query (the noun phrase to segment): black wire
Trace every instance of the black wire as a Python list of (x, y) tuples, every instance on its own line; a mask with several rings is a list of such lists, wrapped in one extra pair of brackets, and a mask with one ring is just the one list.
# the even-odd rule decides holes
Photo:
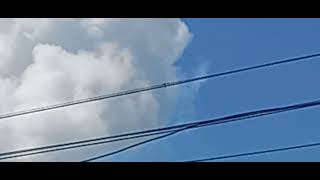
[(149, 133), (156, 132), (164, 131), (168, 130), (181, 128), (186, 126), (190, 126), (196, 124), (200, 125), (203, 124), (207, 124), (213, 122), (231, 118), (249, 116), (247, 115), (256, 114), (270, 112), (281, 111), (285, 111), (298, 108), (303, 108), (315, 105), (315, 106), (319, 104), (320, 100), (315, 101), (293, 105), (284, 107), (267, 109), (243, 113), (235, 115), (228, 116), (216, 119), (214, 119), (197, 122), (181, 124), (182, 125), (171, 126), (163, 128), (158, 128), (135, 132), (131, 133), (127, 133), (111, 136), (102, 137), (84, 140), (80, 141), (76, 141), (67, 143), (53, 145), (40, 147), (36, 148), (32, 148), (20, 150), (4, 153), (0, 153), (0, 157), (3, 156), (31, 151), (35, 151), (39, 150), (55, 148), (63, 146), (67, 146), (92, 142), (109, 139), (112, 139), (122, 137), (130, 136)]
[[(103, 144), (115, 142), (126, 140), (134, 139), (144, 137), (167, 133), (172, 131), (167, 131), (169, 132), (159, 132), (142, 135), (140, 135), (132, 137), (122, 138), (111, 140), (102, 141), (93, 143), (90, 143), (77, 145), (65, 147), (52, 149), (48, 150), (39, 151), (35, 152), (27, 153), (24, 152), (29, 152), (31, 151), (24, 151), (17, 153), (7, 153), (4, 155), (2, 155), (6, 157), (1, 157), (0, 155), (0, 160), (10, 159), (15, 158), (28, 156), (40, 154), (54, 152), (59, 151), (72, 149), (77, 148), (86, 147), (90, 146)], [(11, 155), (13, 154), (17, 154), (19, 155)], [(24, 154), (19, 154), (21, 153), (23, 153)], [(10, 155), (12, 156), (7, 156)]]
[(238, 157), (251, 156), (253, 155), (264, 154), (275, 152), (286, 151), (295, 149), (299, 149), (311, 147), (320, 146), (320, 142), (317, 143), (307, 144), (295, 146), (285, 147), (284, 148), (272, 149), (267, 150), (257, 151), (246, 153), (235, 154), (222, 156), (208, 158), (200, 159), (189, 161), (184, 161), (187, 162), (201, 162), (210, 161), (226, 159)]
[[(306, 105), (301, 104), (290, 106), (286, 106), (290, 109), (286, 110), (282, 109), (284, 108), (273, 108), (275, 112), (272, 112), (268, 110), (263, 110), (246, 113), (244, 113), (237, 115), (229, 116), (225, 118), (221, 118), (218, 120), (211, 121), (206, 123), (202, 122), (191, 125), (188, 126), (179, 130), (177, 130), (172, 133), (166, 134), (166, 135), (155, 138), (128, 146), (119, 150), (109, 153), (91, 158), (88, 159), (81, 162), (87, 162), (95, 160), (113, 155), (130, 149), (147, 143), (151, 142), (155, 140), (164, 138), (171, 135), (193, 128), (197, 128), (205, 126), (208, 126), (216, 124), (226, 123), (245, 119), (257, 117), (271, 114), (283, 112), (293, 110), (292, 108), (294, 107), (303, 108), (310, 106), (320, 105), (320, 102), (316, 103), (315, 102), (303, 103)], [(261, 114), (254, 114), (254, 112), (258, 112)], [(242, 115), (246, 115), (242, 117), (241, 118)]]
[(257, 115), (252, 115), (248, 117), (239, 117), (235, 119), (225, 120), (221, 120), (205, 124), (201, 124), (197, 125), (197, 124), (189, 126), (185, 128), (179, 129), (181, 130), (176, 130), (171, 133), (158, 137), (154, 138), (128, 146), (119, 150), (116, 150), (116, 151), (95, 157), (82, 161), (80, 162), (88, 162), (102, 158), (107, 157), (112, 155), (117, 154), (122, 152), (144, 144), (151, 142), (155, 140), (161, 139), (166, 137), (177, 133), (182, 131), (194, 128), (198, 128), (208, 126), (225, 123), (251, 118), (262, 116), (270, 114), (274, 114), (272, 113), (263, 113), (265, 114)]
[(287, 59), (274, 62), (267, 63), (259, 65), (243, 68), (238, 69), (220, 73), (204, 76), (199, 77), (186, 80), (179, 81), (171, 83), (170, 84), (169, 82), (167, 86), (180, 84), (187, 83), (194, 81), (202, 80), (206, 79), (211, 78), (228, 75), (231, 74), (242, 72), (251, 70), (258, 69), (265, 67), (269, 67), (277, 65), (283, 64), (300, 61), (306, 59), (312, 58), (320, 56), (320, 53), (316, 53), (318, 54), (315, 54), (303, 56)]
[[(43, 153), (63, 150), (94, 145), (107, 143), (130, 139), (158, 134), (169, 133), (175, 131), (179, 131), (188, 129), (201, 127), (230, 122), (251, 118), (263, 116), (278, 113), (290, 111), (298, 109), (306, 108), (320, 105), (320, 100), (316, 100), (314, 101), (291, 105), (283, 107), (272, 108), (247, 112), (209, 120), (197, 122), (189, 123), (173, 126), (162, 128), (154, 129), (143, 131), (139, 131), (137, 132), (104, 137), (93, 139), (68, 143), (54, 145), (41, 147), (8, 152), (0, 154), (0, 159), (6, 159), (19, 157)], [(108, 139), (117, 138), (136, 135), (139, 135), (142, 134), (141, 136), (129, 137), (128, 138), (116, 139), (108, 141), (96, 142), (98, 143), (84, 144), (85, 143), (94, 142)], [(27, 152), (41, 150), (45, 149), (51, 149), (49, 150), (32, 153), (25, 154), (12, 156), (7, 156), (10, 155), (19, 154)], [(78, 144), (82, 144), (83, 145), (60, 148), (59, 147), (74, 145)], [(153, 134), (147, 134), (149, 133), (155, 133)], [(50, 148), (58, 148), (56, 149), (52, 149)]]
[(85, 103), (97, 101), (110, 98), (133, 94), (163, 88), (184, 84), (196, 81), (222, 76), (238, 73), (266, 67), (269, 67), (282, 64), (300, 61), (303, 60), (320, 56), (320, 53), (316, 53), (318, 54), (314, 54), (303, 56), (297, 57), (269, 63), (253, 66), (225, 72), (198, 77), (185, 80), (183, 80), (154, 85), (142, 88), (140, 88), (124, 91), (119, 92), (111, 94), (98, 96), (89, 98), (71, 101), (63, 103), (35, 108), (27, 110), (19, 111), (11, 113), (0, 115), (0, 119), (2, 119), (19, 116), (27, 114), (35, 113), (64, 107), (80, 104)]
[(188, 128), (183, 128), (185, 129), (177, 130), (176, 130), (170, 133), (168, 133), (164, 135), (153, 138), (137, 143), (128, 146), (112, 152), (105, 154), (101, 155), (91, 158), (81, 161), (82, 162), (88, 162), (92, 161), (106, 157), (128, 150), (138, 146), (152, 142), (156, 140), (162, 139), (168, 136), (170, 136), (186, 129)]
[[(1, 158), (1, 157), (10, 155), (19, 154), (32, 151), (40, 151), (29, 155), (38, 154), (39, 154), (43, 152), (51, 152), (76, 148), (79, 147), (89, 146), (94, 145), (107, 143), (120, 141), (125, 140), (133, 139), (153, 135), (166, 133), (172, 131), (155, 131), (149, 130), (147, 131), (143, 131), (131, 133), (122, 134), (113, 136), (109, 136), (105, 137), (91, 139), (66, 143), (52, 145), (25, 149), (1, 153), (0, 154), (0, 160), (4, 159), (8, 159), (7, 157), (3, 158)], [(49, 151), (41, 151), (39, 150), (44, 150), (47, 149), (53, 149)], [(75, 146), (71, 146), (73, 145), (77, 145), (79, 144), (83, 144), (85, 145)], [(96, 142), (98, 141), (98, 143), (87, 144), (87, 143)], [(60, 147), (64, 147), (67, 146), (67, 148), (58, 148)], [(27, 155), (23, 155), (21, 156), (16, 156), (19, 157), (25, 156)], [(122, 137), (128, 137), (126, 138), (120, 138)], [(106, 139), (112, 139), (114, 140), (108, 140)], [(152, 132), (156, 132), (157, 133), (152, 133)], [(102, 141), (106, 140), (108, 141)], [(129, 137), (132, 136), (134, 137)], [(57, 148), (59, 149), (54, 149)]]

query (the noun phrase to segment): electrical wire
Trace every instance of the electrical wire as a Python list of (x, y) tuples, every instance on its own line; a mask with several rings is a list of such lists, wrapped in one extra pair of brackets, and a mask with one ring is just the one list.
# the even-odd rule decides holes
[(263, 64), (249, 67), (242, 68), (225, 72), (196, 77), (184, 80), (175, 81), (154, 85), (149, 86), (141, 88), (131, 89), (133, 90), (122, 91), (115, 93), (104, 95), (83, 99), (76, 100), (57, 104), (45, 106), (42, 107), (25, 110), (0, 115), (0, 119), (10, 118), (13, 117), (45, 111), (71, 106), (79, 104), (87, 103), (101, 100), (128, 95), (148, 91), (180, 85), (197, 81), (214, 78), (233, 74), (252, 70), (257, 69), (283, 64), (301, 61), (313, 58), (320, 56), (320, 52), (315, 54), (307, 55), (273, 62)]
[[(182, 131), (187, 130), (193, 128), (197, 128), (205, 126), (209, 126), (214, 124), (218, 124), (230, 122), (240, 120), (257, 117), (287, 111), (294, 110), (294, 107), (298, 108), (298, 109), (312, 106), (319, 105), (320, 101), (318, 101), (315, 104), (316, 100), (315, 102), (304, 103), (291, 106), (287, 106), (285, 111), (285, 107), (279, 108), (274, 108), (270, 110), (261, 110), (252, 112), (244, 113), (238, 115), (228, 116), (229, 117), (219, 119), (218, 121), (216, 120), (209, 122), (207, 120), (207, 123), (201, 122), (196, 124), (190, 125), (184, 128), (162, 136), (151, 139), (131, 145), (128, 146), (119, 150), (117, 150), (113, 152), (101, 155), (87, 159), (81, 162), (88, 162), (99, 159), (107, 157), (133, 148), (153, 141), (164, 138)], [(274, 112), (270, 111), (274, 109)]]
[[(248, 119), (263, 116), (296, 110), (306, 108), (308, 108), (320, 105), (320, 100), (313, 101), (302, 103), (286, 106), (259, 110), (242, 113), (208, 120), (200, 121), (178, 125), (161, 128), (149, 129), (149, 130), (133, 132), (134, 133), (127, 133), (111, 136), (101, 137), (78, 141), (47, 146), (26, 149), (1, 153), (0, 154), (0, 160), (20, 157), (51, 152), (64, 150), (95, 145), (121, 141), (131, 139), (161, 134), (170, 133), (176, 131), (180, 132), (181, 129), (185, 130), (195, 128), (214, 125), (215, 124), (219, 124)], [(39, 152), (33, 152), (37, 150)]]
[[(84, 147), (97, 145), (109, 143), (116, 142), (120, 141), (133, 139), (140, 138), (144, 137), (167, 133), (165, 132), (155, 132), (157, 133), (152, 133), (143, 135), (133, 136), (134, 137), (121, 138), (112, 140), (108, 140), (97, 142), (83, 144), (71, 146), (65, 147), (57, 148), (46, 150), (45, 149), (40, 151), (33, 152), (32, 150), (31, 153), (27, 153), (31, 151), (25, 151), (23, 154), (16, 153), (6, 153), (6, 155), (5, 157), (1, 157), (0, 155), (0, 160), (10, 159), (15, 158), (29, 156), (34, 155), (47, 153), (71, 149)], [(14, 155), (15, 154), (19, 154), (18, 155)], [(12, 155), (10, 154), (14, 154)], [(8, 156), (9, 155), (11, 156)]]
[(251, 156), (260, 154), (266, 154), (271, 153), (284, 151), (301, 149), (306, 148), (314, 147), (316, 146), (320, 146), (320, 142), (316, 142), (318, 143), (313, 143), (301, 145), (295, 146), (286, 147), (274, 149), (265, 150), (249, 152), (247, 153), (243, 153), (228, 155), (213, 157), (208, 158), (200, 159), (189, 161), (184, 161), (187, 162), (202, 162), (220, 160), (233, 158), (240, 157)]
[(183, 129), (179, 130), (177, 130), (170, 133), (168, 133), (164, 135), (153, 138), (137, 143), (128, 146), (112, 152), (105, 154), (101, 155), (91, 158), (81, 161), (84, 162), (88, 162), (92, 161), (106, 157), (111, 156), (115, 154), (117, 154), (124, 151), (131, 149), (135, 147), (140, 146), (144, 144), (146, 144), (154, 141), (159, 140), (164, 138), (175, 134), (179, 132), (185, 130)]

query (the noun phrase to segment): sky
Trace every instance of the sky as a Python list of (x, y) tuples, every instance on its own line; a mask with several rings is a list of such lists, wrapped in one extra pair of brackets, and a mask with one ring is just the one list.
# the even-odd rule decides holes
[[(175, 65), (190, 74), (199, 63), (205, 62), (208, 73), (221, 72), (297, 56), (315, 53), (320, 51), (320, 19), (217, 19), (213, 18), (201, 19), (192, 19), (182, 19), (188, 26), (193, 38)], [(203, 128), (182, 133), (118, 155), (114, 159), (121, 161), (185, 161), (231, 154), (283, 147), (311, 143), (320, 141), (320, 135), (319, 130), (320, 122), (318, 118), (320, 112), (318, 108), (309, 109), (257, 118), (244, 122), (239, 122), (216, 126)], [(172, 117), (170, 125), (224, 116), (262, 108), (281, 106), (309, 101), (319, 98), (320, 85), (318, 83), (320, 75), (320, 61), (315, 60), (269, 68), (214, 79), (203, 82), (195, 97), (187, 100), (183, 98), (177, 101), (181, 104), (192, 102), (194, 108), (192, 116), (182, 116), (178, 105), (174, 116)], [(242, 161), (246, 162), (257, 161), (320, 161), (320, 148), (315, 147), (299, 150), (294, 150), (269, 154), (229, 159), (223, 161)]]
[[(147, 85), (221, 72), (297, 56), (320, 52), (320, 19), (247, 19), (188, 18), (184, 19), (72, 19), (18, 19), (12, 20), (0, 19), (0, 81), (2, 85), (0, 89), (0, 112), (4, 113), (34, 107), (140, 87)], [(263, 108), (267, 108), (309, 101), (320, 98), (318, 94), (320, 87), (317, 83), (319, 75), (320, 61), (314, 60), (252, 71), (171, 88), (64, 109), (9, 119), (1, 122), (0, 133), (3, 144), (0, 149), (2, 151), (69, 141), (84, 138), (115, 134), (122, 132), (167, 126), (224, 116)], [(320, 123), (316, 117), (320, 115), (318, 108), (309, 109), (252, 119), (245, 122), (238, 122), (187, 131), (98, 161), (183, 161), (295, 145), (320, 141), (320, 134), (317, 127)], [(75, 161), (101, 154), (134, 142), (132, 141), (121, 144), (105, 145), (77, 151), (69, 151), (19, 159), (18, 161)], [(225, 160), (226, 161), (320, 161), (320, 148), (310, 148), (302, 150), (297, 150)]]

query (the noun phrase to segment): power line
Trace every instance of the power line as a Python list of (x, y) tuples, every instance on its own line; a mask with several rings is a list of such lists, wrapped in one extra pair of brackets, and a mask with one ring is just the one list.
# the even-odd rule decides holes
[(170, 82), (154, 85), (149, 86), (141, 88), (131, 89), (133, 90), (122, 91), (115, 93), (104, 95), (83, 99), (66, 102), (62, 103), (35, 108), (27, 110), (18, 111), (11, 113), (0, 115), (0, 119), (2, 119), (19, 116), (34, 113), (51, 110), (74, 105), (92, 102), (101, 100), (106, 99), (117, 97), (149, 91), (164, 88), (180, 85), (192, 82), (208, 79), (214, 78), (227, 75), (258, 69), (283, 64), (289, 63), (296, 62), (312, 58), (319, 57), (320, 53), (316, 53), (318, 54), (314, 54), (297, 57), (264, 64), (233, 70), (209, 75), (196, 77), (194, 78), (183, 80)]
[[(27, 151), (22, 154), (15, 155), (13, 155), (18, 153), (9, 153), (6, 155), (14, 154), (10, 156), (1, 157), (0, 155), (0, 160), (10, 159), (15, 158), (28, 156), (47, 153), (58, 151), (73, 149), (78, 148), (84, 147), (97, 145), (104, 144), (121, 141), (133, 139), (156, 135), (161, 134), (168, 133), (166, 132), (155, 132), (157, 133), (152, 133), (148, 134), (135, 136), (131, 137), (115, 139), (113, 140), (109, 140), (97, 142), (90, 143), (77, 145), (65, 147), (63, 146), (60, 148), (51, 149), (47, 150), (45, 149), (41, 151), (37, 151), (35, 152), (31, 151)], [(169, 134), (171, 132), (170, 130)], [(27, 153), (30, 152), (32, 153)]]
[(284, 112), (295, 110), (299, 109), (308, 108), (320, 105), (320, 100), (314, 100), (316, 101), (307, 102), (281, 107), (272, 108), (253, 111), (232, 115), (227, 116), (208, 120), (189, 123), (161, 128), (152, 129), (130, 133), (127, 133), (111, 136), (102, 137), (85, 140), (53, 145), (49, 146), (45, 146), (36, 148), (32, 148), (14, 151), (2, 153), (0, 153), (0, 160), (20, 157), (51, 152), (83, 147), (120, 141), (148, 136), (168, 133), (195, 128), (225, 123), (263, 116)]
[(222, 156), (207, 158), (194, 160), (190, 161), (185, 161), (188, 162), (201, 162), (210, 161), (226, 159), (240, 157), (251, 156), (261, 154), (265, 154), (270, 153), (283, 151), (294, 150), (300, 149), (313, 147), (318, 146), (320, 146), (320, 142), (318, 142), (316, 143), (306, 144), (302, 145), (286, 147), (281, 148), (273, 149), (258, 151), (251, 152), (245, 153), (235, 154)]
[[(108, 153), (94, 157), (87, 159), (81, 162), (88, 162), (99, 159), (107, 157), (133, 148), (156, 140), (162, 139), (171, 135), (193, 128), (197, 128), (205, 126), (213, 125), (214, 124), (218, 124), (230, 122), (240, 120), (257, 117), (271, 114), (294, 110), (294, 107), (298, 109), (312, 106), (319, 105), (320, 101), (319, 100), (316, 104), (313, 102), (294, 105), (280, 108), (275, 108), (267, 110), (261, 110), (253, 112), (244, 113), (237, 115), (229, 116), (225, 118), (222, 118), (218, 120), (214, 120), (210, 122), (207, 121), (207, 123), (201, 122), (191, 125), (188, 126), (179, 130), (176, 130), (171, 133), (161, 136), (154, 138), (125, 147), (119, 150), (114, 151), (110, 153)], [(284, 109), (287, 108), (287, 110)], [(273, 110), (274, 112), (271, 111)]]
[(105, 154), (90, 158), (83, 161), (81, 162), (88, 162), (92, 161), (106, 157), (116, 154), (117, 154), (124, 151), (131, 149), (135, 147), (140, 146), (144, 144), (152, 142), (156, 140), (162, 139), (166, 137), (170, 136), (186, 129), (188, 128), (183, 128), (185, 129), (177, 130), (176, 130), (170, 133), (168, 133), (164, 135), (153, 138), (137, 143), (128, 146), (112, 152)]

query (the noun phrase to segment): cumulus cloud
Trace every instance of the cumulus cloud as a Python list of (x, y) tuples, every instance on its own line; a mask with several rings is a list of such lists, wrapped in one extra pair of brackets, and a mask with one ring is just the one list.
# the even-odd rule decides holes
[[(4, 113), (72, 100), (95, 96), (148, 85), (176, 79), (177, 73), (174, 64), (183, 52), (192, 36), (186, 25), (180, 19), (0, 19), (0, 100), (0, 112)], [(1, 144), (0, 151), (7, 151), (20, 148), (50, 144), (129, 131), (154, 127), (166, 124), (167, 118), (173, 111), (179, 89), (175, 88), (169, 91), (149, 92), (136, 95), (61, 109), (13, 118), (5, 119), (0, 122), (0, 138)], [(102, 147), (88, 150), (64, 152), (41, 156), (33, 156), (17, 160), (37, 161), (70, 161), (79, 160), (99, 152), (105, 151), (106, 147)]]

